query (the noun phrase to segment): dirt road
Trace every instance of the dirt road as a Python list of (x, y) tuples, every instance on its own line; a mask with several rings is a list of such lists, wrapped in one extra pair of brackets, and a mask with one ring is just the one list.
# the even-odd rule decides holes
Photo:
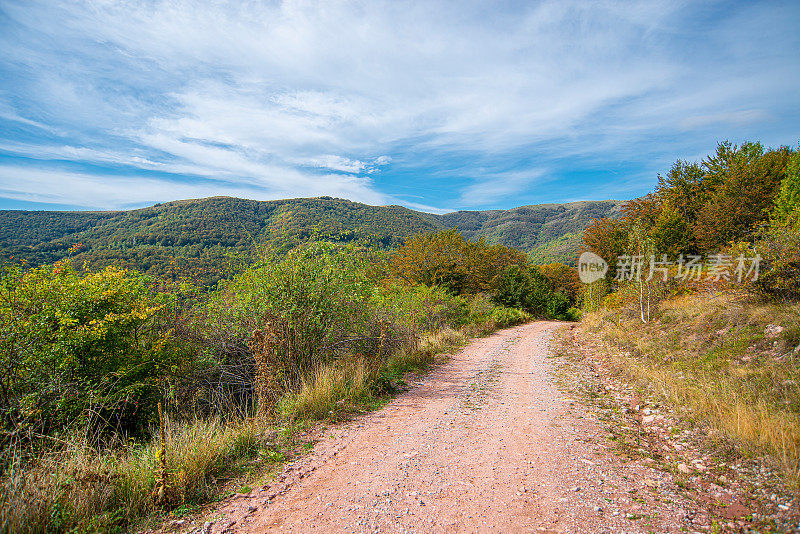
[(604, 434), (591, 414), (556, 388), (549, 344), (560, 323), (538, 322), (506, 330), (475, 341), (382, 409), (345, 424), (328, 429), (311, 454), (287, 468), (272, 485), (229, 501), (206, 531), (221, 532), (619, 532), (680, 531), (683, 511), (659, 504), (641, 483), (649, 475), (647, 466), (620, 460), (606, 448)]

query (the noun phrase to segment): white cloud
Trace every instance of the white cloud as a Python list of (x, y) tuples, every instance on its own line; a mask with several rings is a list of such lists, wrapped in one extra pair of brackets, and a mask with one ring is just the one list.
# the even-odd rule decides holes
[(103, 175), (47, 168), (8, 165), (0, 167), (0, 197), (43, 203), (67, 204), (97, 209), (115, 209), (186, 198), (199, 198), (221, 195), (235, 196), (259, 200), (271, 200), (299, 196), (310, 197), (328, 195), (352, 199), (370, 204), (386, 204), (391, 198), (375, 192), (357, 177), (332, 174), (320, 176), (319, 180), (307, 181), (306, 189), (291, 187), (262, 187), (258, 184), (244, 183), (239, 181), (205, 180), (179, 181), (155, 177)]
[(179, 183), (147, 178), (91, 174), (16, 166), (1, 166), (0, 171), (0, 194), (7, 198), (34, 202), (77, 205), (98, 209), (110, 209), (180, 198), (192, 198), (210, 196), (217, 194), (229, 194), (241, 196), (257, 195), (257, 191), (235, 186), (222, 187), (197, 184)]
[[(5, 1), (9, 31), (0, 33), (0, 73), (11, 72), (0, 85), (0, 117), (51, 132), (48, 139), (19, 141), (0, 136), (0, 150), (46, 160), (69, 160), (204, 177), (210, 192), (216, 187), (297, 196), (326, 193), (379, 204), (403, 198), (385, 178), (384, 169), (415, 166), (431, 182), (471, 178), (443, 201), (475, 206), (510, 198), (540, 183), (540, 168), (566, 172), (565, 157), (605, 160), (633, 158), (659, 162), (667, 153), (697, 151), (702, 146), (696, 135), (764, 123), (795, 109), (800, 69), (784, 68), (798, 42), (794, 29), (798, 11), (785, 8), (726, 10), (717, 5), (660, 1), (590, 3), (573, 0), (552, 0), (512, 6), (463, 2), (231, 2), (198, 3), (187, 0), (122, 2), (84, 1), (62, 4)], [(518, 171), (497, 172), (527, 155), (536, 155)], [(766, 33), (774, 38), (763, 52), (755, 42)], [(166, 194), (174, 181), (164, 180), (160, 187)], [(672, 144), (652, 141), (675, 135)]]
[(689, 130), (715, 124), (736, 125), (750, 124), (752, 123), (766, 120), (770, 118), (769, 114), (765, 110), (759, 109), (745, 110), (686, 117), (680, 123), (683, 128)]

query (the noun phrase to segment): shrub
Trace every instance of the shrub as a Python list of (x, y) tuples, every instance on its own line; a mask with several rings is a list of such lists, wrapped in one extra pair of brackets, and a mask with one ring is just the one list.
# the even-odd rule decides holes
[(550, 263), (538, 267), (541, 272), (549, 281), (554, 291), (564, 294), (569, 300), (571, 305), (575, 305), (581, 290), (581, 284), (578, 274), (577, 269), (561, 263)]
[(764, 237), (756, 243), (756, 250), (762, 255), (763, 263), (759, 277), (753, 285), (762, 294), (769, 297), (795, 301), (800, 300), (800, 248), (800, 226), (796, 228), (787, 225), (782, 227), (771, 227)]
[(542, 315), (546, 313), (547, 301), (552, 289), (548, 280), (536, 267), (528, 268), (522, 268), (518, 266), (511, 266), (501, 273), (495, 284), (493, 292), (493, 297), (496, 303), (511, 308), (520, 308), (534, 315)]
[(378, 318), (389, 323), (393, 329), (407, 335), (414, 335), (424, 331), (432, 331), (447, 327), (457, 327), (465, 323), (469, 316), (469, 307), (466, 298), (453, 295), (442, 287), (419, 285), (408, 286), (394, 282), (376, 287), (371, 296), (371, 305)]
[(248, 345), (258, 364), (260, 376), (269, 381), (266, 387), (271, 400), (260, 398), (262, 407), (271, 410), (265, 403), (276, 401), (280, 393), (301, 382), (313, 372), (333, 360), (336, 355), (351, 352), (374, 353), (378, 337), (377, 326), (368, 306), (374, 283), (368, 276), (364, 258), (351, 246), (343, 247), (325, 243), (316, 243), (291, 252), (281, 259), (270, 257), (242, 273), (221, 288), (212, 298), (208, 308), (207, 327), (222, 332), (221, 345)]
[(527, 321), (531, 319), (531, 315), (524, 311), (516, 308), (497, 307), (491, 313), (490, 318), (497, 327), (503, 328), (513, 326)]
[(30, 270), (24, 274), (15, 269), (7, 270), (0, 285), (0, 357), (4, 370), (0, 379), (0, 407), (4, 427), (42, 434), (62, 430), (73, 424), (135, 433), (146, 426), (165, 381), (174, 376), (185, 374), (194, 363), (187, 350), (174, 336), (177, 294), (161, 290), (147, 277), (111, 267), (94, 274), (80, 275), (68, 265), (57, 264)]
[(569, 300), (563, 293), (557, 292), (549, 294), (547, 301), (546, 308), (548, 317), (553, 319), (566, 320), (568, 315), (568, 311), (571, 307), (571, 304)]
[[(551, 280), (541, 272), (540, 268), (533, 266), (524, 269), (517, 266), (512, 266), (504, 271), (497, 280), (492, 298), (500, 305), (511, 308), (519, 308), (532, 315), (556, 319), (568, 320), (571, 316), (568, 311), (575, 303), (561, 291), (555, 291)], [(561, 268), (555, 268), (551, 265), (548, 269), (555, 269), (566, 278), (568, 278)]]
[(496, 306), (492, 299), (491, 295), (487, 293), (477, 293), (470, 301), (468, 307), (469, 318), (468, 323), (481, 323), (487, 321), (490, 317), (492, 312)]
[(497, 277), (503, 270), (512, 265), (524, 266), (528, 261), (522, 252), (499, 244), (488, 245), (482, 238), (476, 241), (468, 241), (455, 229), (437, 232), (419, 233), (409, 238), (391, 255), (390, 270), (396, 277), (409, 283), (443, 287), (454, 294), (472, 294), (489, 290)]

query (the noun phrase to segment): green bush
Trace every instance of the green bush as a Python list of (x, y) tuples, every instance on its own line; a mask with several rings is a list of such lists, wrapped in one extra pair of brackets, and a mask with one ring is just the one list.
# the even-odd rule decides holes
[(543, 315), (546, 311), (548, 297), (551, 292), (549, 280), (535, 267), (525, 268), (514, 265), (508, 268), (501, 273), (495, 282), (493, 293), (493, 297), (496, 303), (511, 308), (520, 308), (534, 315)]
[(513, 266), (505, 270), (496, 281), (493, 296), (494, 301), (503, 306), (511, 308), (519, 308), (532, 315), (554, 319), (571, 320), (575, 315), (568, 311), (575, 303), (561, 291), (555, 291), (551, 282), (535, 265), (524, 268)]
[(531, 319), (531, 315), (524, 311), (516, 308), (498, 307), (491, 312), (490, 318), (497, 327), (503, 328), (521, 324)]
[(555, 292), (548, 295), (546, 307), (548, 318), (566, 320), (568, 311), (571, 307), (571, 304), (569, 300), (563, 293)]
[(487, 293), (478, 293), (472, 297), (468, 305), (468, 323), (482, 323), (489, 320), (492, 312), (496, 307), (491, 295)]
[(470, 312), (468, 302), (465, 297), (453, 295), (442, 287), (436, 286), (415, 285), (411, 286), (397, 283), (391, 283), (375, 287), (371, 296), (371, 304), (376, 315), (398, 331), (415, 334), (426, 331), (434, 331), (448, 326), (457, 327), (468, 322)]
[(98, 273), (81, 275), (67, 265), (57, 264), (22, 272), (17, 269), (6, 270), (0, 285), (0, 363), (5, 371), (0, 376), (0, 409), (3, 427), (43, 434), (62, 430), (74, 424), (138, 433), (152, 417), (155, 402), (160, 399), (163, 386), (171, 377), (189, 374), (189, 367), (196, 365), (183, 343), (179, 343), (174, 334), (177, 293), (159, 289), (152, 281), (141, 275), (110, 267)]
[(755, 249), (762, 255), (763, 262), (758, 278), (753, 284), (756, 290), (763, 295), (781, 300), (795, 301), (800, 300), (800, 247), (800, 227), (784, 226), (777, 225), (769, 228), (764, 237), (756, 243)]
[(281, 362), (280, 379), (288, 386), (300, 383), (304, 376), (330, 360), (341, 351), (365, 352), (374, 343), (375, 325), (368, 304), (374, 285), (364, 258), (352, 246), (338, 246), (327, 243), (317, 243), (292, 251), (282, 258), (268, 257), (221, 286), (209, 302), (206, 328), (220, 332), (224, 343), (238, 341), (245, 344), (255, 330), (267, 329), (275, 335), (273, 360)]

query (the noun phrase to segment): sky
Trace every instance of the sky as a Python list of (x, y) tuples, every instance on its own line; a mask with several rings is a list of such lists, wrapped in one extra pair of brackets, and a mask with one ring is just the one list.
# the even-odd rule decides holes
[(329, 1), (68, 1), (0, 0), (0, 209), (129, 209), (177, 199), (227, 195), (261, 200), (328, 195), (376, 205), (396, 204), (431, 212), (505, 208), (538, 203), (634, 198), (648, 192), (677, 159), (700, 160), (722, 141), (759, 141), (770, 147), (799, 144), (800, 126), (800, 2), (604, 1), (481, 2)]

